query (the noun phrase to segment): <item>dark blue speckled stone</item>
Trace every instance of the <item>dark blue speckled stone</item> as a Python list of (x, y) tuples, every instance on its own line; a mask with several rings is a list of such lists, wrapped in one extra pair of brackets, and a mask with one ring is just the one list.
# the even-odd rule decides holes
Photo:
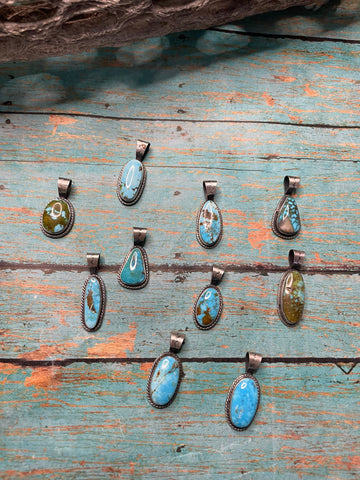
[(279, 232), (285, 235), (293, 235), (297, 234), (300, 230), (300, 217), (297, 205), (295, 200), (293, 197), (287, 196), (279, 212), (276, 225)]

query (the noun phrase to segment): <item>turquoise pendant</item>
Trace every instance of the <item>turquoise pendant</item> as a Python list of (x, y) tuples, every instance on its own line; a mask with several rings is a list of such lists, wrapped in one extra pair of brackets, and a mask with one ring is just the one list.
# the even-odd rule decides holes
[(59, 177), (58, 182), (58, 186), (59, 198), (51, 200), (46, 206), (41, 216), (40, 225), (42, 232), (47, 236), (51, 238), (59, 238), (68, 234), (72, 228), (74, 223), (75, 214), (73, 206), (67, 197), (70, 193), (72, 180)]
[(117, 194), (121, 203), (128, 206), (133, 205), (139, 200), (144, 189), (146, 181), (146, 171), (145, 167), (142, 163), (150, 147), (150, 143), (139, 140), (137, 142), (136, 155), (136, 159), (130, 161), (124, 165), (119, 176), (117, 184)]
[(286, 176), (284, 179), (284, 195), (279, 202), (272, 218), (272, 228), (274, 233), (281, 238), (288, 239), (294, 238), (299, 234), (301, 227), (300, 214), (295, 200), (291, 195), (295, 193), (300, 183), (300, 178), (296, 177)]
[(219, 243), (222, 237), (223, 227), (222, 215), (220, 210), (214, 200), (216, 189), (217, 181), (204, 181), (203, 184), (205, 196), (205, 201), (200, 208), (197, 215), (196, 226), (196, 237), (200, 245), (206, 248), (213, 248)]
[(172, 333), (170, 343), (170, 351), (163, 354), (155, 360), (150, 373), (147, 384), (147, 397), (150, 404), (157, 408), (165, 408), (171, 404), (174, 400), (178, 391), (183, 375), (183, 370), (181, 361), (176, 354), (179, 352), (185, 340), (185, 335), (177, 333)]
[(289, 261), (290, 269), (284, 273), (279, 284), (277, 299), (279, 316), (282, 322), (287, 326), (293, 327), (301, 320), (305, 302), (305, 285), (303, 277), (299, 270), (305, 257), (305, 252), (296, 250), (289, 250)]
[(253, 421), (257, 412), (260, 400), (260, 387), (256, 378), (252, 375), (258, 368), (262, 359), (261, 355), (249, 352), (246, 355), (246, 373), (236, 378), (229, 390), (226, 401), (225, 410), (226, 418), (229, 424), (234, 430), (241, 431), (249, 427)]
[(97, 275), (100, 259), (100, 254), (87, 254), (87, 258), (91, 274), (87, 279), (84, 284), (82, 292), (81, 313), (81, 322), (84, 329), (88, 331), (95, 331), (100, 328), (105, 313), (106, 295), (105, 286), (102, 278)]
[(124, 287), (130, 289), (140, 289), (146, 286), (149, 280), (149, 270), (147, 253), (143, 247), (145, 241), (147, 229), (134, 227), (134, 247), (130, 250), (118, 272), (118, 282)]
[(193, 316), (195, 324), (199, 329), (208, 330), (214, 327), (218, 321), (221, 315), (223, 307), (223, 300), (221, 292), (217, 285), (221, 282), (224, 273), (223, 269), (213, 266), (212, 273), (211, 283), (202, 290), (195, 303), (193, 312)]

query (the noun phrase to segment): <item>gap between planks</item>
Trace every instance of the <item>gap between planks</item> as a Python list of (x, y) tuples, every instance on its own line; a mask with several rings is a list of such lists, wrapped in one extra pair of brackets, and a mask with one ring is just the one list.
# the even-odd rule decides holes
[[(81, 113), (34, 111), (0, 111), (0, 115), (47, 115), (56, 116), (79, 117), (119, 121), (130, 121), (163, 122), (176, 122), (199, 123), (212, 123), (245, 124), (253, 124), (257, 125), (261, 124), (268, 125), (280, 125), (304, 128), (313, 128), (347, 130), (360, 129), (360, 125), (342, 125), (324, 124), (318, 123), (314, 124), (310, 123), (298, 123), (274, 121), (238, 120), (214, 119), (215, 120), (193, 119), (178, 118), (174, 117), (170, 118), (154, 117), (125, 117), (111, 116), (95, 114)], [(3, 103), (2, 105), (9, 105), (8, 101)]]
[[(19, 263), (0, 261), (0, 270), (40, 270), (46, 273), (54, 273), (60, 271), (88, 272), (88, 265), (78, 265), (64, 264), (60, 265), (47, 263)], [(229, 265), (223, 264), (226, 272), (237, 273), (258, 273), (265, 276), (269, 273), (280, 273), (288, 270), (290, 266), (278, 266), (270, 264), (233, 264)], [(336, 275), (340, 274), (347, 275), (355, 275), (360, 274), (360, 267), (352, 264), (343, 264), (338, 266), (325, 267), (304, 267), (300, 270), (305, 274), (312, 275)], [(208, 273), (211, 269), (212, 265), (187, 265), (167, 264), (149, 265), (150, 272), (168, 272), (176, 274), (183, 273)], [(120, 264), (115, 265), (101, 265), (101, 271), (117, 273)]]

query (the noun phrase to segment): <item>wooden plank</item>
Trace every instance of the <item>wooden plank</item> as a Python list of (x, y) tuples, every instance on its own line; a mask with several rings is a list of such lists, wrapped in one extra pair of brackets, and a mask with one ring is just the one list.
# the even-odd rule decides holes
[(93, 365), (77, 364), (66, 367), (45, 367), (33, 369), (2, 364), (2, 399), (1, 403), (3, 460), (1, 464), (1, 478), (46, 480), (50, 478), (77, 479), (119, 478), (124, 479), (230, 479), (240, 478), (256, 480), (274, 478), (281, 480), (308, 480), (324, 478), (340, 480), (354, 480), (359, 470), (357, 431), (358, 423), (359, 376), (357, 366), (347, 375), (334, 365), (264, 364), (256, 374), (262, 389), (261, 404), (254, 422), (246, 432), (235, 432), (225, 423), (224, 406), (227, 391), (234, 378), (243, 371), (243, 363), (218, 364), (184, 363), (186, 374), (175, 402), (167, 409), (158, 411), (149, 406), (144, 395), (150, 364), (134, 365)]
[[(101, 119), (45, 116), (16, 116), (0, 130), (2, 150), (2, 208), (0, 212), (3, 235), (1, 248), (3, 260), (19, 263), (39, 263), (83, 265), (85, 252), (96, 249), (102, 251), (107, 265), (118, 265), (132, 244), (132, 227), (136, 224), (149, 228), (147, 247), (152, 265), (208, 265), (215, 262), (227, 265), (268, 265), (286, 266), (288, 248), (304, 248), (307, 253), (306, 266), (320, 268), (358, 268), (360, 264), (359, 237), (360, 229), (358, 199), (360, 188), (359, 167), (359, 140), (357, 130), (295, 128), (291, 126), (246, 125), (228, 124), (189, 124), (178, 122), (117, 122)], [(70, 234), (63, 239), (51, 240), (40, 232), (39, 224), (40, 214), (47, 202), (57, 194), (57, 180), (59, 176), (71, 177), (75, 183), (71, 198), (76, 210), (75, 226)], [(203, 200), (202, 181), (211, 178), (218, 179), (219, 194), (216, 199), (224, 215), (224, 239), (215, 249), (206, 252), (195, 240), (195, 222), (196, 212)], [(145, 164), (149, 173), (146, 187), (140, 203), (130, 208), (120, 205), (115, 192), (116, 182), (122, 165), (134, 156), (136, 137), (152, 141), (152, 148)], [(302, 217), (302, 232), (295, 243), (279, 239), (271, 231), (270, 224), (273, 211), (283, 193), (283, 177), (287, 174), (298, 174), (301, 178), (301, 186), (296, 197)]]
[(360, 79), (359, 68), (359, 45), (329, 42), (306, 42), (299, 40), (253, 37), (244, 37), (236, 34), (209, 31), (188, 33), (150, 40), (119, 49), (101, 49), (85, 54), (26, 63), (4, 64), (0, 66), (0, 97), (1, 111), (33, 111), (66, 112), (107, 116), (173, 120), (223, 120), (304, 124), (359, 125), (359, 99), (357, 85)]
[(236, 24), (223, 27), (220, 27), (221, 30), (234, 29), (247, 33), (269, 34), (278, 36), (285, 35), (291, 35), (318, 40), (328, 38), (339, 40), (360, 41), (360, 13), (358, 0), (342, 0), (339, 2), (330, 2), (318, 10), (308, 10), (304, 8), (293, 8), (268, 14), (258, 15), (241, 20)]
[(107, 307), (103, 324), (99, 332), (87, 333), (80, 324), (80, 311), (81, 289), (88, 274), (72, 270), (49, 272), (45, 267), (44, 271), (18, 269), (1, 271), (0, 284), (2, 295), (0, 310), (2, 321), (1, 329), (0, 358), (20, 358), (26, 360), (47, 360), (73, 358), (153, 358), (168, 346), (170, 332), (178, 330), (186, 333), (187, 339), (182, 352), (182, 356), (195, 358), (214, 357), (219, 358), (238, 357), (245, 354), (245, 349), (252, 351), (261, 350), (265, 356), (286, 357), (312, 357), (353, 358), (359, 356), (360, 325), (358, 320), (360, 281), (359, 275), (304, 275), (306, 287), (306, 303), (303, 319), (296, 328), (288, 328), (281, 323), (276, 310), (277, 289), (282, 273), (241, 273), (227, 272), (221, 285), (224, 302), (224, 311), (219, 323), (210, 331), (199, 331), (193, 321), (192, 310), (198, 294), (210, 281), (210, 272), (176, 272), (152, 271), (148, 287), (139, 291), (128, 291), (118, 284), (115, 270), (101, 273), (107, 289)]

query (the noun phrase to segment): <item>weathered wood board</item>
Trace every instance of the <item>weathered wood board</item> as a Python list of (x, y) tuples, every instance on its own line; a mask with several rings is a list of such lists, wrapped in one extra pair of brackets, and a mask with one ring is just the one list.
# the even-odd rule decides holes
[[(359, 476), (359, 300), (360, 296), (359, 205), (360, 181), (359, 156), (360, 8), (356, 0), (343, 0), (317, 12), (299, 10), (248, 19), (240, 24), (221, 27), (222, 32), (189, 32), (118, 49), (104, 49), (77, 56), (0, 65), (0, 364), (1, 403), (0, 410), (0, 478), (42, 480), (104, 479), (315, 480), (356, 480)], [(243, 370), (245, 351), (259, 351), (266, 358), (256, 375), (262, 387), (261, 407), (254, 422), (246, 432), (233, 432), (224, 421), (224, 404), (228, 387)], [(187, 335), (181, 354), (186, 374), (175, 402), (163, 412), (149, 407), (143, 394), (152, 360), (169, 348), (169, 332), (178, 329)], [(276, 291), (291, 247), (305, 250), (306, 303), (303, 320), (295, 329), (285, 328), (276, 314)], [(81, 328), (79, 315), (81, 288), (87, 276), (86, 252), (100, 251), (104, 260), (100, 273), (107, 287), (107, 309), (101, 330), (90, 335)], [(43, 236), (39, 227), (40, 214), (47, 201), (57, 195), (57, 177), (68, 176), (75, 182), (70, 198), (76, 209), (75, 225), (68, 237), (55, 241)], [(214, 250), (204, 251), (195, 240), (195, 214), (203, 199), (202, 180), (218, 179), (217, 201), (224, 216), (224, 239)], [(115, 272), (132, 244), (132, 227), (137, 225), (149, 228), (146, 246), (150, 262), (150, 281), (146, 289), (134, 292), (119, 287)], [(145, 162), (149, 177), (142, 198), (133, 208), (122, 207), (116, 196), (115, 184), (122, 165), (134, 156), (137, 137), (153, 143)], [(271, 215), (283, 192), (282, 181), (285, 174), (299, 174), (302, 184), (296, 196), (302, 219), (302, 232), (294, 242), (276, 238), (270, 228)], [(227, 270), (221, 286), (225, 302), (223, 316), (211, 332), (197, 331), (192, 319), (192, 306), (199, 292), (209, 281), (214, 262)]]

